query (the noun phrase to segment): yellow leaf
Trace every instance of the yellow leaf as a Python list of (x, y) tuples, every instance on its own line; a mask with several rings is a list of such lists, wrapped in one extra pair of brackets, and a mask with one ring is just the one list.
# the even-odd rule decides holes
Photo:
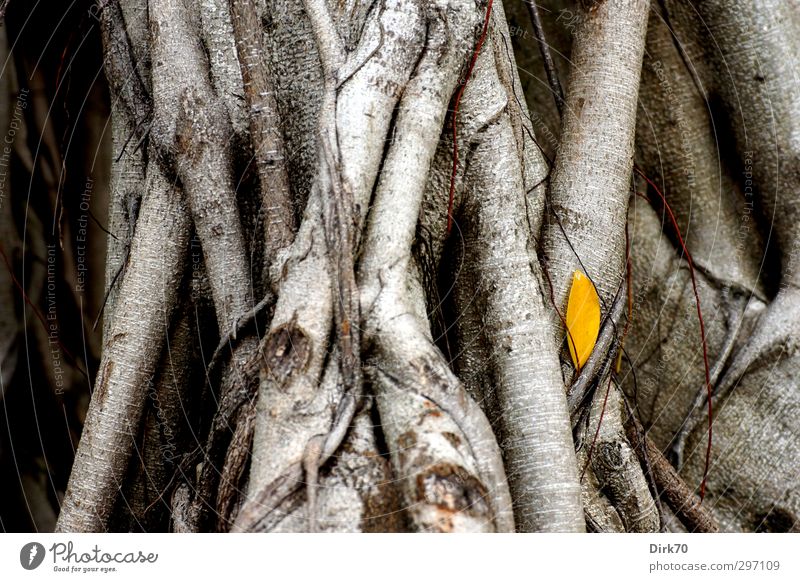
[(586, 275), (577, 269), (573, 275), (572, 285), (570, 290), (566, 315), (567, 339), (572, 360), (576, 370), (580, 370), (586, 362), (594, 347), (598, 336), (600, 323), (600, 312), (599, 299), (595, 287)]

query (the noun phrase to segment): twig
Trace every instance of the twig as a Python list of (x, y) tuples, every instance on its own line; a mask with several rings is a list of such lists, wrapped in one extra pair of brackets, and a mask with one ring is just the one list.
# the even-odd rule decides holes
[(593, 438), (588, 451), (586, 461), (580, 475), (580, 479), (582, 482), (586, 471), (592, 460), (593, 452), (599, 437), (600, 431), (604, 418), (613, 380), (613, 376), (609, 373), (609, 378), (596, 428)]
[(247, 330), (256, 323), (258, 318), (262, 313), (273, 305), (275, 297), (271, 294), (267, 294), (252, 310), (247, 313), (242, 315), (236, 322), (235, 327), (221, 338), (208, 364), (206, 375), (210, 377), (213, 371), (220, 363), (221, 358), (223, 354), (228, 354), (232, 352), (241, 338), (244, 331)]
[(308, 525), (309, 533), (315, 533), (318, 531), (317, 524), (317, 495), (319, 471), (325, 438), (325, 435), (316, 435), (310, 439), (306, 445), (303, 457), (303, 466), (306, 478)]
[(106, 289), (102, 303), (92, 326), (92, 331), (96, 331), (98, 325), (103, 314), (111, 293), (117, 281), (124, 270), (129, 258), (130, 252), (130, 243), (128, 243), (123, 260), (117, 269), (108, 288)]
[(663, 21), (669, 31), (671, 39), (683, 63), (691, 77), (694, 85), (703, 101), (707, 106), (709, 117), (711, 117), (710, 100), (709, 102), (708, 93), (704, 88), (701, 80), (695, 67), (691, 65), (690, 59), (683, 45), (678, 37), (672, 24), (668, 9), (664, 0), (659, 0), (659, 4)]
[(603, 378), (609, 367), (608, 362), (615, 359), (614, 344), (620, 344), (616, 337), (618, 327), (617, 322), (621, 317), (625, 305), (624, 296), (619, 288), (612, 304), (610, 313), (608, 314), (602, 327), (595, 346), (586, 363), (580, 371), (577, 377), (568, 390), (567, 396), (570, 412), (573, 416), (587, 396), (596, 378)]
[[(127, 199), (127, 206), (128, 236), (125, 245), (125, 249), (124, 256), (108, 288), (105, 293), (101, 306), (93, 323), (92, 330), (95, 331), (101, 319), (108, 301), (111, 293), (120, 276), (124, 273), (127, 267), (130, 255), (141, 203), (141, 196), (133, 196)], [(112, 234), (115, 239), (119, 240)]]

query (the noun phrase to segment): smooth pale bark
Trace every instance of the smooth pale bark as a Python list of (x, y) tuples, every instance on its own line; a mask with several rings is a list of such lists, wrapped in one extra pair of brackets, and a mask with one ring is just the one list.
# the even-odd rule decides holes
[[(103, 15), (102, 26), (106, 56), (106, 73), (112, 92), (112, 114), (111, 118), (112, 148), (111, 189), (108, 211), (108, 229), (115, 235), (108, 238), (105, 280), (106, 298), (102, 313), (103, 333), (103, 346), (108, 340), (112, 325), (121, 283), (125, 276), (128, 257), (145, 186), (147, 166), (147, 144), (137, 139), (141, 134), (136, 130), (148, 122), (149, 110), (143, 102), (143, 94), (150, 87), (149, 52), (146, 11), (146, 0), (137, 0), (121, 6), (115, 3), (110, 5)], [(123, 33), (128, 35), (123, 43)]]
[(546, 269), (553, 284), (556, 306), (563, 314), (566, 309), (566, 299), (573, 272), (579, 268), (595, 283), (604, 315), (622, 283), (625, 271), (625, 227), (633, 162), (636, 107), (649, 4), (649, 0), (610, 0), (588, 3), (577, 28), (571, 57), (573, 62), (567, 86), (565, 115), (562, 121), (561, 139), (548, 192), (548, 211), (542, 242)]
[[(601, 2), (585, 2), (576, 27), (571, 56), (572, 61), (562, 121), (561, 138), (551, 176), (541, 240), (541, 258), (553, 307), (562, 317), (551, 314), (555, 339), (561, 343), (564, 334), (563, 321), (573, 272), (580, 270), (592, 280), (599, 296), (602, 317), (611, 317), (612, 306), (624, 290), (626, 275), (626, 222), (633, 164), (636, 110), (649, 7), (649, 0), (610, 0)], [(635, 483), (644, 483), (639, 466), (630, 462), (615, 467), (599, 475), (599, 485), (628, 480), (632, 474), (638, 475)], [(626, 528), (636, 529), (638, 520), (630, 518), (630, 499), (604, 490)], [(597, 375), (597, 386), (606, 386), (608, 371)], [(567, 384), (572, 385), (571, 366), (564, 364)], [(606, 510), (608, 516), (599, 520), (612, 525), (615, 520)], [(595, 350), (610, 350), (614, 341), (607, 346), (596, 346)], [(649, 497), (647, 487), (638, 492)], [(626, 440), (623, 432), (618, 442)], [(567, 392), (576, 399), (572, 389)]]
[[(755, 220), (753, 199), (746, 197), (733, 169), (724, 162), (730, 144), (726, 143), (727, 123), (707, 97), (710, 81), (702, 66), (702, 55), (688, 54), (688, 47), (680, 43), (686, 34), (679, 30), (675, 31), (679, 41), (673, 37), (660, 11), (654, 9), (650, 15), (636, 136), (639, 165), (648, 177), (659, 186), (676, 218), (682, 236), (695, 265), (724, 285), (728, 285), (739, 293), (754, 294), (763, 300), (765, 293), (758, 274), (764, 247)], [(677, 246), (677, 235), (668, 221), (665, 228)], [(650, 198), (660, 205), (660, 198), (652, 192)], [(647, 188), (640, 180), (640, 187)]]
[(484, 315), (485, 333), (492, 338), (491, 377), (501, 415), (496, 419), (514, 499), (518, 528), (522, 531), (561, 531), (582, 530), (584, 526), (579, 491), (577, 469), (569, 426), (569, 418), (553, 332), (540, 323), (546, 312), (539, 280), (538, 265), (531, 263), (522, 187), (517, 158), (505, 154), (513, 145), (507, 119), (489, 128), (473, 154), (468, 172), (469, 191), (464, 213), (475, 217), (474, 232), (466, 233), (467, 261), (474, 261), (473, 272), (464, 279), (477, 283), (478, 307)]
[(320, 385), (326, 359), (332, 312), (328, 265), (324, 239), (313, 232), (319, 229), (320, 201), (313, 194), (306, 209), (306, 216), (291, 248), (284, 267), (285, 276), (279, 287), (279, 297), (267, 342), (263, 349), (266, 359), (261, 374), (248, 493), (249, 500), (257, 499), (258, 494), (283, 475), (289, 468), (301, 463), (308, 439), (327, 430), (332, 420), (327, 402), (341, 395), (335, 383)]
[(396, 134), (384, 162), (367, 231), (359, 273), (368, 353), (373, 355), (368, 367), (396, 473), (402, 479), (401, 488), (414, 528), (425, 531), (507, 531), (514, 528), (510, 502), (498, 448), (485, 417), (446, 366), (441, 354), (432, 346), (418, 277), (411, 265), (411, 249), (429, 169), (433, 161), (451, 92), (469, 49), (468, 25), (475, 14), (465, 9), (446, 18), (442, 15), (428, 20), (427, 49), (420, 60), (397, 113)]
[(514, 530), (512, 508), (499, 448), (483, 413), (444, 364), (440, 354), (431, 344), (425, 320), (421, 289), (416, 281), (409, 277), (408, 290), (400, 294), (393, 284), (383, 289), (375, 308), (366, 340), (375, 344), (375, 360), (367, 360), (367, 374), (377, 395), (382, 428), (391, 450), (395, 473), (403, 477), (399, 485), (412, 531), (457, 532), (494, 531), (509, 532)]
[[(371, 39), (377, 40), (379, 31), (376, 20), (372, 21), (372, 27), (368, 24), (367, 32), (360, 42), (362, 49), (356, 48), (351, 63), (341, 62), (335, 51), (323, 58), (323, 63), (328, 69), (329, 76), (336, 74), (343, 84), (335, 101), (337, 141), (335, 147), (331, 142), (323, 143), (321, 151), (322, 159), (321, 175), (312, 193), (311, 209), (317, 207), (315, 192), (335, 185), (337, 178), (332, 174), (330, 164), (326, 170), (324, 156), (341, 152), (343, 156), (341, 180), (351, 191), (357, 213), (355, 217), (357, 227), (355, 236), (356, 246), (359, 237), (359, 216), (363, 217), (366, 209), (366, 197), (370, 194), (372, 182), (376, 179), (380, 159), (375, 155), (380, 152), (373, 145), (376, 139), (383, 141), (391, 114), (390, 104), (400, 96), (397, 90), (400, 86), (396, 81), (378, 87), (373, 85), (370, 76), (379, 70), (383, 71), (385, 76), (386, 61), (397, 63), (392, 68), (392, 74), (411, 74), (411, 67), (416, 65), (420, 79), (413, 81), (414, 85), (421, 89), (417, 91), (409, 91), (411, 102), (400, 106), (409, 110), (406, 132), (399, 132), (398, 135), (408, 134), (413, 137), (416, 131), (422, 130), (435, 132), (425, 139), (403, 140), (404, 145), (395, 144), (390, 148), (389, 159), (392, 159), (392, 151), (398, 164), (396, 170), (390, 170), (393, 162), (384, 161), (381, 181), (387, 180), (390, 185), (400, 176), (386, 178), (387, 173), (391, 176), (405, 167), (405, 158), (412, 151), (411, 159), (418, 158), (419, 154), (413, 154), (413, 150), (420, 148), (423, 153), (427, 147), (429, 159), (425, 162), (424, 157), (417, 162), (421, 164), (422, 171), (412, 173), (418, 181), (417, 196), (421, 197), (427, 172), (441, 126), (449, 92), (442, 85), (443, 80), (449, 79), (453, 85), (462, 59), (466, 59), (468, 44), (464, 42), (466, 36), (459, 27), (464, 26), (465, 22), (463, 15), (456, 13), (450, 24), (451, 30), (445, 32), (438, 21), (431, 21), (431, 27), (436, 22), (437, 33), (428, 40), (429, 45), (435, 47), (431, 53), (441, 59), (446, 57), (451, 65), (441, 70), (437, 67), (431, 67), (425, 58), (418, 63), (413, 54), (406, 53), (407, 47), (413, 47), (417, 50), (423, 47), (413, 44), (406, 44), (401, 40), (379, 43), (375, 49)], [(408, 3), (398, 1), (397, 5), (380, 13), (381, 27), (397, 23), (396, 18), (407, 25), (403, 29), (410, 35), (409, 40), (419, 32), (416, 25), (409, 27), (410, 22), (422, 23), (416, 12), (417, 8)], [(316, 8), (311, 14), (315, 23), (315, 33), (318, 38), (326, 38), (332, 33), (326, 22), (328, 18), (324, 10)], [(430, 515), (417, 514), (418, 527), (436, 526), (435, 513)], [(431, 105), (437, 103), (439, 122), (434, 116), (432, 125), (428, 127), (414, 117), (420, 115), (425, 120), (436, 111), (430, 109)], [(493, 480), (495, 490), (498, 486), (497, 481), (499, 464), (495, 464), (486, 476)], [(322, 119), (322, 139), (326, 140), (331, 128), (328, 119)], [(506, 530), (507, 517), (495, 507), (497, 514), (498, 524)], [(417, 213), (408, 213), (412, 220), (407, 236), (412, 237)], [(304, 450), (303, 439), (299, 440), (301, 447), (294, 455), (302, 456)], [(332, 104), (329, 100), (323, 108), (323, 116), (330, 110)], [(359, 121), (366, 112), (370, 119), (366, 125)], [(408, 239), (406, 249), (400, 252), (410, 254), (411, 238)], [(458, 414), (473, 414), (477, 407), (472, 412), (456, 410), (452, 413)], [(297, 241), (303, 237), (305, 222)], [(431, 96), (424, 96), (425, 91), (432, 91)], [(305, 252), (305, 262), (312, 253)], [(503, 494), (492, 490), (491, 495)], [(370, 51), (376, 50), (377, 54), (371, 56)], [(478, 460), (486, 457), (486, 455), (478, 455)], [(459, 524), (448, 526), (459, 529)], [(307, 210), (307, 217), (314, 218)], [(473, 529), (467, 522), (466, 529)], [(366, 251), (365, 257), (370, 255), (370, 251)], [(362, 110), (366, 104), (368, 111)], [(323, 206), (321, 213), (327, 212)], [(494, 517), (490, 514), (490, 524)], [(392, 361), (395, 356), (392, 349)], [(387, 57), (380, 57), (385, 52)], [(483, 437), (478, 443), (485, 441)], [(435, 507), (435, 499), (431, 501)], [(501, 466), (498, 473), (502, 474)], [(414, 193), (414, 187), (409, 192)], [(279, 298), (278, 310), (281, 303)], [(453, 427), (450, 432), (456, 431)], [(379, 186), (379, 190), (385, 186)]]
[[(146, 179), (180, 180), (185, 192), (161, 192), (160, 210), (186, 196), (181, 235), (188, 241), (191, 210), (207, 262), (201, 295), (214, 296), (208, 314), (226, 338), (258, 294), (271, 287), (278, 300), (261, 351), (258, 408), (247, 398), (255, 338), (231, 339), (234, 352), (225, 356), (220, 406), (197, 483), (180, 483), (172, 496), (175, 530), (208, 529), (197, 507), (216, 504), (222, 529), (269, 531), (357, 531), (380, 530), (497, 531), (522, 530), (580, 530), (585, 522), (600, 531), (653, 530), (658, 520), (641, 468), (622, 429), (619, 396), (613, 387), (591, 458), (589, 454), (609, 376), (601, 379), (574, 453), (564, 386), (569, 367), (555, 307), (563, 312), (572, 271), (580, 267), (595, 280), (607, 315), (625, 277), (625, 237), (639, 78), (648, 12), (647, 1), (583, 2), (583, 9), (549, 1), (559, 40), (576, 37), (560, 146), (551, 182), (533, 133), (555, 150), (553, 99), (542, 77), (533, 115), (526, 110), (501, 2), (495, 0), (490, 33), (463, 97), (457, 122), (456, 223), (448, 237), (446, 213), (454, 146), (447, 113), (483, 23), (485, 3), (409, 0), (321, 2), (203, 0), (197, 7), (172, 0), (138, 1), (108, 8), (125, 20), (109, 39), (107, 71), (124, 112), (115, 117), (115, 148), (134, 135), (116, 169), (111, 223), (128, 236), (113, 244), (108, 262), (109, 282), (126, 258), (126, 238), (135, 241), (106, 325), (108, 347), (62, 520), (64, 530), (102, 529), (129, 466), (130, 445), (141, 431), (143, 386), (165, 374), (165, 340), (187, 258), (171, 254), (168, 298), (145, 286), (141, 266), (159, 242), (177, 241), (176, 224), (154, 226), (152, 197), (136, 210)], [(797, 516), (795, 445), (791, 363), (796, 295), (785, 287), (762, 317), (764, 291), (746, 307), (741, 290), (758, 286), (758, 251), (736, 254), (743, 244), (731, 220), (738, 218), (737, 200), (714, 197), (720, 191), (742, 191), (736, 160), (715, 161), (714, 132), (719, 117), (706, 117), (695, 77), (732, 112), (736, 89), (718, 65), (690, 73), (662, 26), (647, 41), (674, 85), (674, 108), (657, 69), (646, 67), (638, 127), (646, 173), (664, 180), (702, 271), (698, 276), (717, 394), (720, 458), (709, 484), (709, 501), (726, 529), (779, 529)], [(635, 315), (626, 346), (640, 370), (638, 389), (622, 379), (659, 446), (666, 450), (677, 433), (689, 488), (699, 484), (705, 449), (704, 411), (696, 399), (703, 374), (694, 302), (686, 266), (657, 213), (639, 200), (631, 221)], [(720, 9), (726, 2), (709, 2), (708, 16), (741, 85), (752, 54), (763, 50), (769, 63), (796, 23), (789, 17), (778, 23)], [(778, 99), (781, 114), (793, 113), (791, 87), (766, 77), (763, 86), (743, 92), (751, 103)], [(765, 150), (769, 125), (764, 108), (755, 107), (730, 122)], [(697, 174), (690, 185), (676, 160), (683, 152), (684, 135), (670, 122), (684, 114)], [(295, 243), (283, 250), (292, 228), (257, 231), (254, 204), (286, 226), (303, 217)], [(732, 40), (753, 21), (775, 30), (739, 55)], [(793, 121), (776, 133), (786, 158), (758, 158), (791, 170), (794, 160)], [(772, 172), (753, 169), (760, 190), (793, 188)], [(701, 39), (687, 26), (689, 59), (700, 60)], [(784, 260), (794, 238), (774, 233)], [(747, 335), (760, 320), (759, 347), (746, 346)], [(735, 429), (744, 422), (755, 452)], [(782, 210), (792, 224), (794, 197)], [(254, 431), (251, 474), (245, 469)], [(719, 215), (720, 228), (700, 232)], [(545, 271), (556, 289), (553, 306)], [(237, 185), (253, 153), (255, 164)], [(367, 381), (361, 392), (360, 354)], [(581, 492), (577, 477), (588, 461)]]
[(198, 330), (191, 324), (194, 309), (190, 302), (184, 301), (171, 331), (155, 378), (148, 383), (146, 411), (123, 489), (117, 502), (119, 515), (111, 522), (114, 530), (137, 532), (168, 531), (170, 504), (167, 492), (186, 448), (187, 436), (190, 432), (189, 420), (193, 417), (190, 394), (190, 383), (184, 380), (192, 378), (193, 342)]
[(57, 530), (65, 532), (105, 531), (118, 492), (123, 483), (146, 401), (146, 386), (155, 374), (166, 339), (170, 321), (180, 290), (189, 244), (189, 216), (181, 195), (160, 173), (155, 165), (151, 165), (131, 250), (127, 273), (119, 294), (127, 299), (117, 309), (101, 363), (69, 484), (59, 517)]
[[(361, 40), (362, 49), (353, 54), (349, 75), (346, 70), (335, 73), (343, 84), (334, 95), (330, 86), (323, 105), (320, 132), (324, 141), (320, 146), (318, 173), (297, 238), (283, 260), (278, 300), (266, 344), (268, 363), (262, 372), (258, 403), (259, 416), (271, 421), (256, 423), (250, 493), (253, 498), (301, 460), (311, 437), (328, 434), (333, 419), (329, 404), (342, 398), (341, 389), (335, 376), (319, 390), (323, 376), (334, 310), (332, 288), (334, 269), (324, 234), (329, 214), (325, 207), (333, 193), (334, 184), (340, 182), (349, 194), (356, 236), (354, 242), (356, 247), (380, 163), (381, 148), (375, 146), (383, 143), (399, 96), (398, 88), (406, 82), (421, 48), (410, 42), (422, 32), (419, 7), (409, 2), (397, 1), (373, 15)], [(403, 33), (379, 43), (381, 28), (393, 26)], [(335, 135), (337, 167), (326, 156), (331, 151), (331, 135)], [(288, 353), (283, 349), (293, 344), (301, 345)], [(290, 445), (285, 447), (286, 434), (291, 434)], [(315, 412), (298, 414), (303, 408)]]
[(252, 308), (249, 275), (241, 226), (234, 190), (230, 149), (231, 130), (230, 121), (215, 92), (208, 82), (205, 72), (209, 67), (196, 32), (190, 22), (198, 16), (177, 0), (152, 0), (149, 7), (151, 55), (156, 64), (153, 69), (154, 132), (160, 143), (171, 145), (175, 156), (177, 174), (182, 183), (197, 233), (200, 239), (214, 299), (219, 329), (224, 332), (233, 328), (238, 318)]
[(462, 219), (465, 271), (457, 286), (467, 286), (462, 296), (467, 296), (481, 315), (481, 333), (490, 339), (487, 348), (488, 386), (483, 387), (483, 392), (492, 394), (498, 408), (492, 418), (503, 452), (519, 531), (582, 531), (585, 527), (569, 419), (553, 329), (542, 323), (546, 316), (539, 269), (527, 215), (523, 158), (506, 105), (514, 96), (506, 93), (495, 74), (495, 55), (487, 51), (479, 60), (474, 77), (463, 98), (464, 111), (482, 113), (487, 125), (474, 135), (464, 180)]
[[(173, 0), (151, 0), (149, 7), (150, 45), (155, 64), (153, 71), (153, 134), (160, 147), (169, 151), (186, 195), (193, 222), (203, 251), (205, 269), (209, 280), (219, 329), (223, 337), (235, 330), (239, 321), (251, 311), (253, 304), (250, 270), (234, 182), (234, 158), (232, 144), (236, 142), (235, 128), (243, 126), (243, 114), (231, 100), (231, 87), (242, 85), (238, 65), (233, 57), (234, 51), (229, 15), (224, 11), (197, 27), (199, 12)], [(218, 413), (214, 419), (205, 453), (195, 507), (208, 507), (207, 496), (213, 495), (221, 454), (219, 441), (232, 431), (233, 417), (241, 403), (248, 399), (248, 371), (258, 343), (255, 338), (246, 338), (232, 349), (231, 363), (223, 370)]]
[[(520, 78), (521, 72), (518, 62), (518, 58), (513, 49), (512, 37), (507, 22), (503, 6), (501, 2), (492, 12), (492, 27), (491, 42), (499, 82), (505, 90), (510, 120), (522, 171), (525, 195), (525, 208), (531, 237), (535, 243), (539, 238), (544, 217), (544, 213), (548, 174), (550, 170), (550, 162), (542, 145), (542, 138), (537, 136), (538, 130), (535, 123), (539, 120), (539, 114), (529, 108), (526, 104), (524, 88)], [(536, 246), (529, 246), (529, 252), (533, 257), (537, 251)]]
[(800, 188), (800, 83), (795, 65), (800, 59), (800, 15), (790, 3), (774, 0), (765, 2), (712, 0), (694, 8), (716, 42), (713, 47), (706, 46), (706, 58), (710, 61), (714, 92), (721, 98), (729, 122), (733, 129), (740, 166), (746, 173), (750, 167), (755, 188), (753, 193), (765, 221), (770, 226), (768, 232), (771, 249), (780, 262), (782, 284), (796, 284), (800, 279), (797, 256), (800, 246), (796, 225), (800, 216), (797, 196), (786, 195)]

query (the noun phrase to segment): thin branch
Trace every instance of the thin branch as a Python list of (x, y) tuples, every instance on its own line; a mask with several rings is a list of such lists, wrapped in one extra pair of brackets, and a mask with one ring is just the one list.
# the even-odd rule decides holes
[[(260, 315), (274, 306), (275, 298), (272, 294), (267, 294), (253, 309), (238, 318), (233, 328), (221, 338), (206, 368), (206, 376), (211, 377), (215, 369), (223, 363), (222, 356), (232, 353), (238, 345), (239, 340), (248, 336), (251, 328), (258, 330), (257, 322)], [(243, 334), (246, 330), (248, 334)]]
[(542, 56), (545, 69), (547, 76), (554, 98), (560, 116), (563, 115), (564, 99), (564, 94), (550, 50), (546, 40), (537, 4), (535, 0), (522, 0), (528, 10), (536, 39)]
[(92, 326), (92, 331), (96, 331), (98, 325), (101, 319), (113, 289), (117, 281), (124, 270), (129, 258), (130, 252), (130, 241), (126, 247), (124, 258), (116, 271), (108, 288), (106, 289), (102, 303)]
[(710, 118), (711, 114), (710, 102), (708, 98), (708, 93), (705, 89), (696, 68), (691, 64), (691, 60), (683, 44), (678, 37), (670, 17), (666, 4), (664, 0), (659, 0), (659, 5), (661, 9), (661, 16), (665, 25), (669, 31), (671, 39), (686, 69), (690, 75), (699, 95), (707, 105), (707, 110)]

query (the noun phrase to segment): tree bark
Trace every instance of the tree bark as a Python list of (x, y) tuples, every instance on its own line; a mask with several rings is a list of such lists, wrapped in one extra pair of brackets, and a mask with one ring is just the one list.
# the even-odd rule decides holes
[[(572, 531), (789, 531), (797, 527), (800, 505), (796, 378), (798, 154), (800, 99), (792, 66), (800, 57), (800, 23), (794, 3), (662, 0), (340, 0), (201, 0), (111, 0), (89, 11), (100, 22), (86, 37), (101, 47), (109, 94), (76, 64), (93, 62), (69, 35), (54, 34), (51, 50), (25, 28), (31, 9), (12, 1), (0, 37), (9, 64), (0, 78), (0, 133), (14, 138), (7, 157), (0, 153), (0, 397), (10, 428), (0, 439), (0, 466), (20, 466), (19, 484), (3, 485), (1, 523), (62, 531), (424, 531), (447, 532)], [(601, 313), (596, 343), (578, 370), (566, 346), (566, 306), (576, 270), (595, 284)], [(27, 427), (60, 423), (63, 411), (67, 427), (39, 436), (40, 450), (14, 442), (37, 437)], [(68, 86), (88, 96), (88, 114)], [(81, 435), (67, 484), (72, 447)], [(102, 280), (92, 267), (105, 260)]]

